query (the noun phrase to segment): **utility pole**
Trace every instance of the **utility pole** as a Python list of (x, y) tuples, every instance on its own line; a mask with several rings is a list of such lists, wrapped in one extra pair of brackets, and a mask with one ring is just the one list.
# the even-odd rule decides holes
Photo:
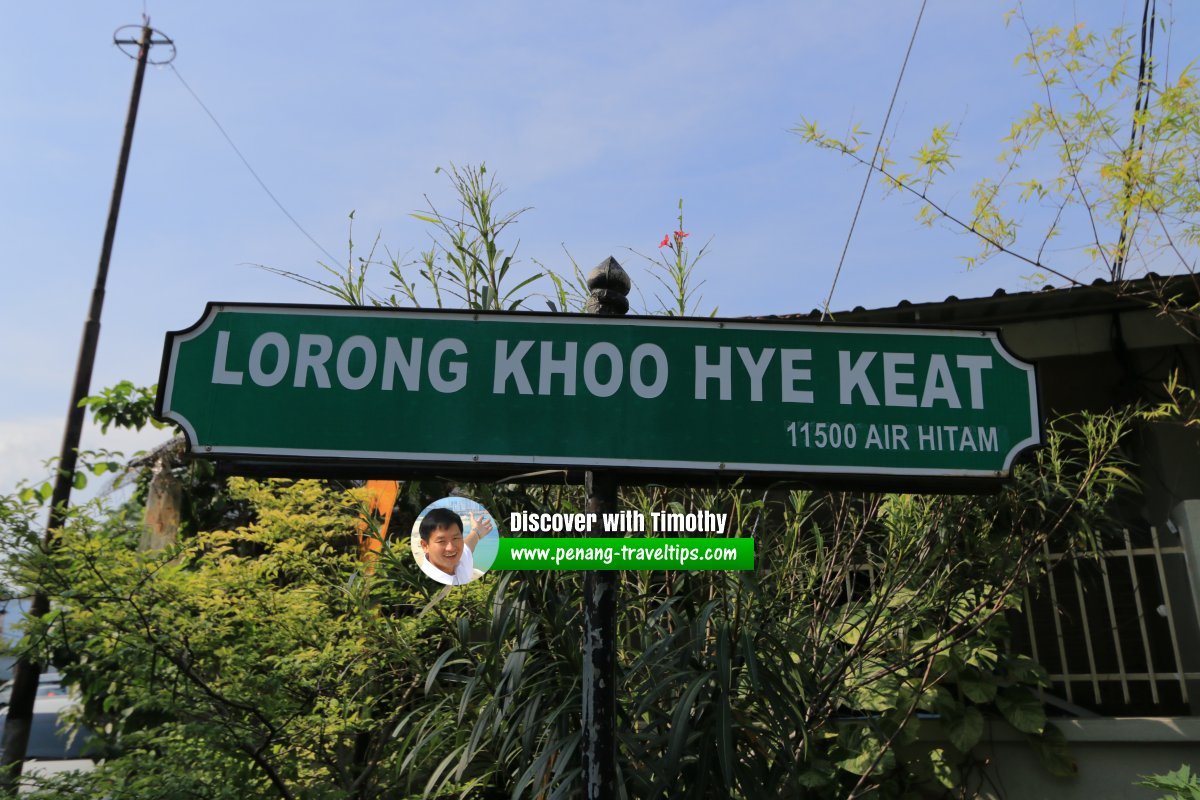
[[(170, 45), (172, 59), (175, 50), (172, 41), (165, 36), (155, 39), (148, 17), (144, 16), (138, 40), (120, 38), (120, 34), (134, 25), (118, 29), (113, 42), (120, 48), (136, 45), (136, 69), (120, 154), (89, 312), (84, 327), (47, 523), (42, 542), (48, 547), (53, 547), (66, 520), (85, 412), (79, 403), (88, 396), (100, 329), (100, 321), (108, 272), (145, 70), (151, 47), (155, 45)], [(42, 666), (23, 655), (15, 664), (11, 696), (0, 744), (0, 792), (15, 794), (24, 763), (33, 717), (33, 708)], [(41, 588), (36, 588), (28, 614), (42, 618), (50, 609), (49, 598)]]

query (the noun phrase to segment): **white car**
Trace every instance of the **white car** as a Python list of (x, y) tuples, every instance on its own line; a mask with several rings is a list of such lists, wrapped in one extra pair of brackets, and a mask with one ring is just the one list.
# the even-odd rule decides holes
[[(63, 687), (60, 674), (46, 673), (41, 676), (34, 704), (34, 715), (26, 755), (28, 759), (49, 760), (78, 759), (86, 736), (77, 734), (72, 742), (69, 733), (61, 730), (58, 722), (60, 713), (76, 702)], [(11, 688), (11, 681), (0, 690), (0, 727), (6, 719)]]

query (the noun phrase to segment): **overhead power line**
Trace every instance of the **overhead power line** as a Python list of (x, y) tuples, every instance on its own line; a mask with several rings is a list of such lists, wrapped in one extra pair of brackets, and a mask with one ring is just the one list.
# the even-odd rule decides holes
[(822, 322), (828, 317), (833, 296), (849, 247), (871, 177), (875, 170), (876, 163), (900, 87), (913, 47), (925, 9), (927, 0), (922, 0), (921, 5), (912, 34), (880, 132), (856, 207), (829, 293), (824, 303), (821, 318)]
[(335, 265), (340, 260), (334, 256), (311, 235), (304, 228), (284, 206), (251, 165), (213, 113), (187, 82), (172, 62), (170, 68), (180, 82), (211, 120), (261, 188), (294, 226), (319, 250)]

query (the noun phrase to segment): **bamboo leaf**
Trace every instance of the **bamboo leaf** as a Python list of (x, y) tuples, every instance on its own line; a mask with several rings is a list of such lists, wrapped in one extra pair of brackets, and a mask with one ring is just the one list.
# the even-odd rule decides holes
[(436, 681), (441, 670), (457, 652), (457, 648), (451, 647), (441, 654), (427, 673), (424, 685), (424, 691), (427, 695)]

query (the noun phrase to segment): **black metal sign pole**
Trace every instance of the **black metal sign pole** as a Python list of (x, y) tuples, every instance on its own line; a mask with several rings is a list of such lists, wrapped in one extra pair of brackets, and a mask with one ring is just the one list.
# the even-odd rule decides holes
[[(584, 596), (583, 608), (584, 642), (582, 686), (582, 767), (586, 800), (613, 800), (617, 795), (616, 744), (616, 608), (619, 571), (585, 571), (583, 586)], [(585, 312), (613, 316), (626, 314), (629, 307), (627, 296), (631, 288), (630, 279), (618, 262), (610, 256), (588, 275), (590, 293)], [(592, 536), (604, 536), (603, 514), (617, 512), (618, 477), (613, 471), (593, 471), (586, 472), (585, 484), (588, 495), (588, 512), (595, 514), (598, 521), (590, 532)], [(589, 420), (587, 424), (602, 424), (603, 420)]]
[[(59, 458), (44, 541), (48, 545), (52, 544), (66, 520), (67, 507), (73, 482), (85, 413), (79, 402), (88, 395), (98, 340), (107, 274), (112, 250), (145, 70), (153, 31), (145, 17), (138, 42), (137, 64), (110, 207), (88, 317), (85, 323), (63, 440)], [(14, 791), (21, 773), (28, 743), (41, 666), (23, 655), (15, 664), (11, 700), (7, 710), (0, 753), (0, 791), (10, 794)], [(28, 614), (34, 617), (44, 616), (49, 610), (49, 599), (41, 589), (35, 591)]]

